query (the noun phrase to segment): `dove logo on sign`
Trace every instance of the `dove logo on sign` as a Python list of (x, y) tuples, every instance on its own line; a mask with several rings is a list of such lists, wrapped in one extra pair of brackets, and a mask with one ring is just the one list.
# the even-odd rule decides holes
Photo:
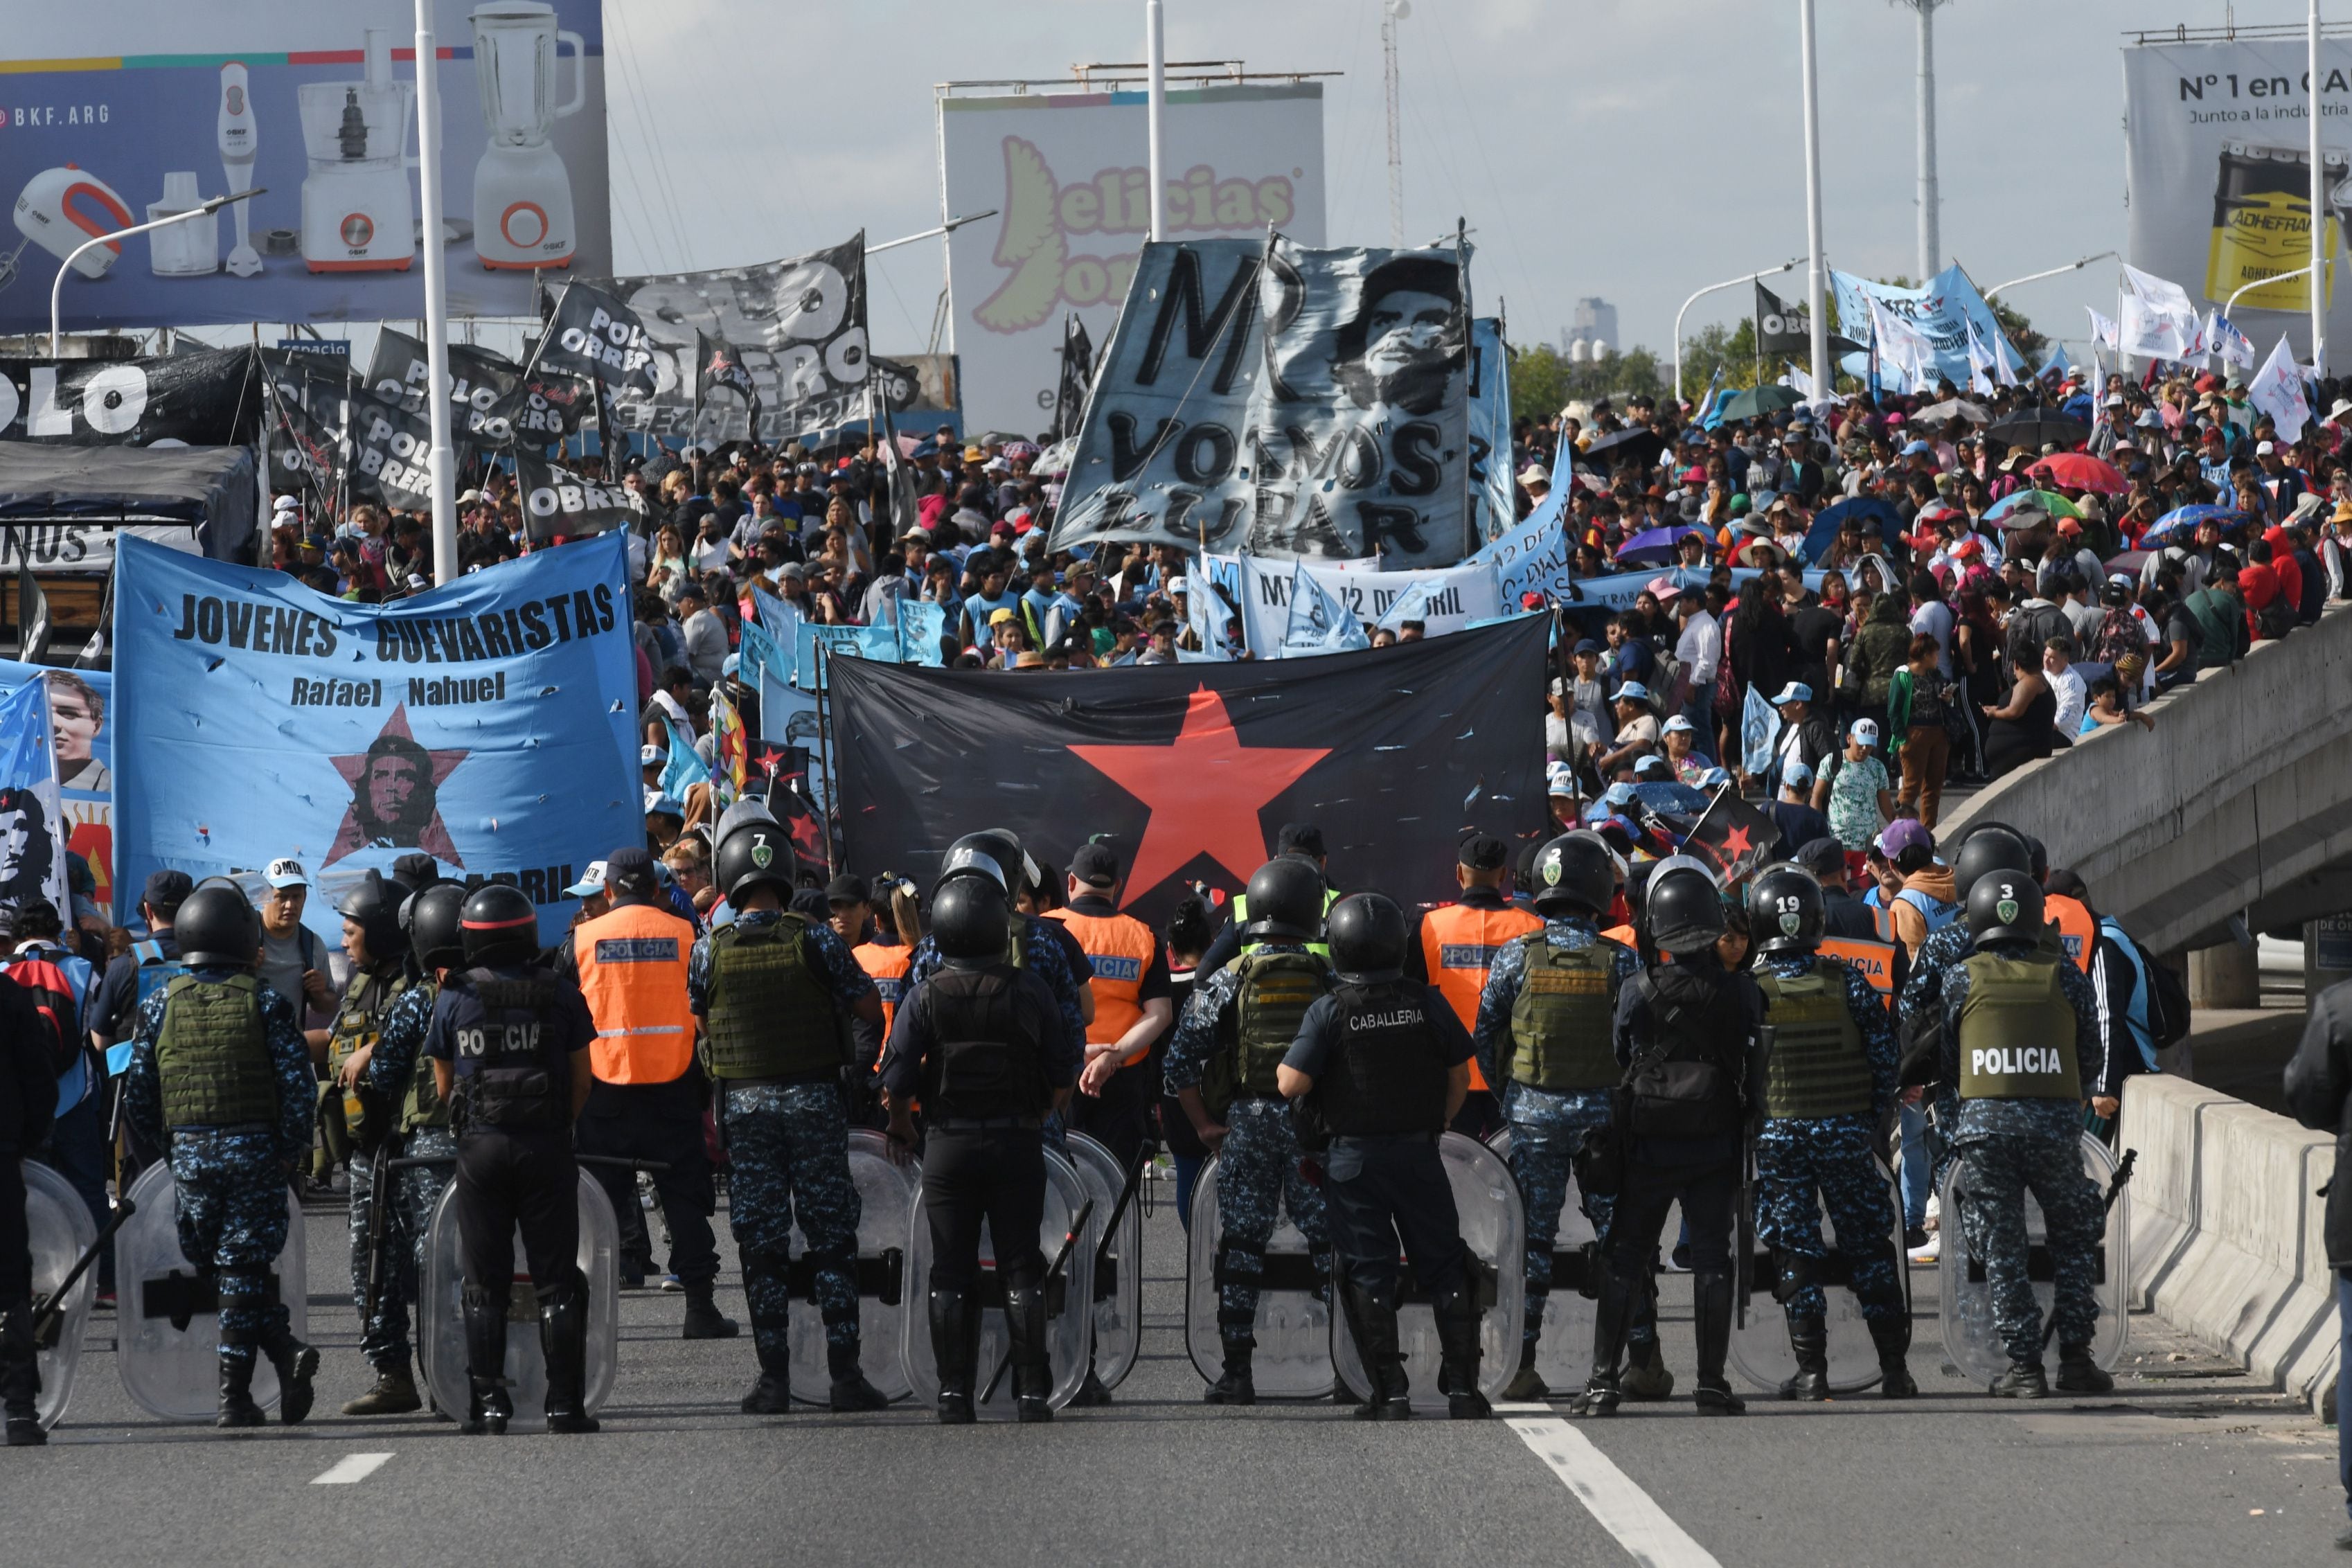
[[(1139, 245), (1150, 227), (1150, 171), (1142, 167), (1108, 166), (1064, 184), (1034, 144), (1016, 135), (1002, 141), (1006, 182), (993, 263), (1011, 274), (973, 312), (973, 320), (991, 331), (1011, 334), (1028, 331), (1047, 321), (1059, 307), (1115, 303), (1124, 298), (1138, 258), (1134, 251), (1107, 257), (1078, 251), (1073, 242), (1092, 236), (1134, 236)], [(1249, 233), (1288, 223), (1296, 211), (1296, 190), (1289, 176), (1219, 179), (1213, 168), (1202, 163), (1167, 182), (1165, 199), (1168, 233)]]

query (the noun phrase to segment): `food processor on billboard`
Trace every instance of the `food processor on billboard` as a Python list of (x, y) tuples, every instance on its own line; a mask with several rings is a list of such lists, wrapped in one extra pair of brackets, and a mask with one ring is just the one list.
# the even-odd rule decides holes
[(312, 272), (408, 270), (416, 251), (416, 220), (408, 172), (415, 161), (405, 152), (415, 102), (415, 85), (393, 80), (391, 31), (366, 28), (363, 81), (305, 83), (297, 89), (309, 170), (302, 187), (300, 246), (305, 265)]
[[(501, 0), (472, 11), (476, 68), (488, 142), (475, 171), (474, 236), (478, 255), (486, 269), (525, 269), (569, 266), (578, 240), (570, 180), (564, 163), (549, 141), (554, 120), (579, 111), (586, 97), (585, 47), (581, 34), (557, 28), (553, 7), (538, 0)], [(575, 66), (571, 96), (559, 105), (554, 102), (559, 47), (565, 42), (571, 47)]]

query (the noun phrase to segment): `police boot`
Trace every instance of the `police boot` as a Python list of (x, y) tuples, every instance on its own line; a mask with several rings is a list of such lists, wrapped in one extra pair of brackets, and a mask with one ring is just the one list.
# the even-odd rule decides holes
[(971, 1424), (975, 1420), (972, 1399), (978, 1323), (967, 1295), (933, 1287), (929, 1295), (929, 1323), (939, 1381), (937, 1420), (943, 1425)]
[(1882, 1367), (1881, 1394), (1886, 1399), (1906, 1399), (1917, 1396), (1918, 1387), (1908, 1371), (1906, 1358), (1911, 1337), (1911, 1326), (1907, 1313), (1865, 1320)]
[(761, 1303), (788, 1297), (788, 1258), (747, 1252), (742, 1255), (748, 1309), (760, 1373), (757, 1381), (739, 1404), (742, 1413), (759, 1415), (785, 1414), (790, 1407), (788, 1321), (767, 1321)]
[(379, 1370), (377, 1382), (370, 1390), (344, 1405), (341, 1409), (345, 1415), (373, 1415), (404, 1414), (418, 1410), (422, 1404), (412, 1373), (406, 1362)]
[(6, 1447), (41, 1446), (47, 1437), (38, 1422), (37, 1405), (40, 1382), (31, 1321), (33, 1312), (29, 1300), (21, 1300), (0, 1315), (0, 1415), (5, 1415)]
[(854, 1341), (845, 1344), (827, 1344), (827, 1362), (830, 1377), (829, 1405), (832, 1411), (838, 1413), (886, 1409), (890, 1402), (862, 1373), (860, 1343)]
[(1005, 1311), (1011, 1347), (1012, 1375), (1016, 1397), (1016, 1419), (1024, 1423), (1051, 1421), (1053, 1413), (1048, 1403), (1055, 1381), (1048, 1355), (1046, 1300), (1042, 1284), (1008, 1289)]
[(1734, 1277), (1728, 1270), (1708, 1270), (1693, 1272), (1694, 1314), (1698, 1368), (1695, 1395), (1699, 1414), (1709, 1415), (1738, 1415), (1745, 1414), (1745, 1402), (1733, 1393), (1724, 1374), (1733, 1321)]
[(1527, 1402), (1545, 1400), (1550, 1394), (1548, 1385), (1536, 1369), (1538, 1340), (1523, 1338), (1517, 1369), (1504, 1391), (1504, 1399), (1511, 1401)]
[(589, 1291), (585, 1278), (575, 1268), (570, 1279), (555, 1286), (541, 1297), (541, 1334), (548, 1377), (545, 1407), (551, 1434), (585, 1434), (598, 1431), (601, 1424), (585, 1411), (586, 1347)]
[[(1254, 1405), (1255, 1399), (1252, 1365), (1255, 1341), (1249, 1331), (1255, 1321), (1254, 1311), (1246, 1321), (1227, 1322), (1227, 1315), (1222, 1309), (1218, 1316), (1223, 1352), (1223, 1373), (1202, 1396), (1205, 1404), (1229, 1405)], [(1239, 1338), (1232, 1332), (1238, 1327)]]
[(1808, 1402), (1822, 1402), (1830, 1397), (1827, 1361), (1826, 1325), (1822, 1316), (1790, 1314), (1787, 1320), (1788, 1335), (1796, 1363), (1795, 1374), (1780, 1384), (1779, 1392), (1780, 1399)]
[(1595, 1258), (1598, 1279), (1595, 1314), (1593, 1363), (1584, 1390), (1571, 1398), (1569, 1413), (1580, 1416), (1609, 1416), (1616, 1415), (1622, 1399), (1619, 1363), (1641, 1293), (1636, 1282), (1625, 1279), (1603, 1258)]
[(279, 1322), (260, 1331), (259, 1349), (268, 1356), (278, 1378), (280, 1392), (279, 1418), (284, 1425), (300, 1424), (311, 1411), (315, 1401), (313, 1380), (321, 1362), (318, 1349), (294, 1336), (287, 1323)]
[(1989, 1392), (1991, 1397), (2036, 1400), (2047, 1397), (2050, 1392), (2043, 1365), (2037, 1360), (2029, 1362), (2013, 1360), (2008, 1369), (1990, 1385)]
[(1620, 1381), (1623, 1398), (1646, 1402), (1663, 1401), (1672, 1394), (1675, 1385), (1674, 1375), (1664, 1363), (1661, 1342), (1654, 1335), (1654, 1319), (1651, 1320), (1651, 1336), (1627, 1343), (1627, 1366)]
[(504, 1435), (512, 1412), (509, 1384), (503, 1374), (507, 1346), (507, 1293), (469, 1286), (463, 1288), (463, 1315), (469, 1390), (468, 1410), (458, 1429), (467, 1435)]
[(1442, 1349), (1442, 1381), (1448, 1396), (1448, 1414), (1452, 1419), (1483, 1418), (1492, 1415), (1492, 1406), (1477, 1384), (1482, 1356), (1480, 1341), (1482, 1312), (1475, 1291), (1465, 1279), (1433, 1304)]
[(2088, 1345), (2062, 1345), (2060, 1365), (2054, 1386), (2059, 1393), (2104, 1394), (2113, 1391), (2115, 1385), (2113, 1378), (2097, 1365)]
[(1079, 1389), (1068, 1403), (1074, 1407), (1097, 1407), (1108, 1406), (1114, 1403), (1109, 1387), (1102, 1382), (1094, 1364), (1090, 1352), (1087, 1371)]
[(1339, 1285), (1340, 1302), (1371, 1393), (1352, 1413), (1353, 1418), (1369, 1422), (1410, 1419), (1409, 1384), (1400, 1349), (1394, 1304), (1350, 1279)]
[(217, 1426), (223, 1428), (244, 1428), (263, 1426), (267, 1417), (251, 1397), (250, 1387), (257, 1360), (249, 1346), (244, 1346), (245, 1353), (236, 1353), (230, 1344), (223, 1344), (218, 1356), (219, 1379)]
[(738, 1337), (740, 1329), (736, 1321), (721, 1314), (714, 1304), (715, 1281), (707, 1279), (688, 1284), (684, 1288), (687, 1302), (681, 1337), (687, 1340), (724, 1339)]

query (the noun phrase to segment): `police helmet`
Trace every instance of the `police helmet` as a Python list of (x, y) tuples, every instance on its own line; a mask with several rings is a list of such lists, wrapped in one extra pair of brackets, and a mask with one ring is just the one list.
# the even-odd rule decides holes
[(1393, 981), (1401, 976), (1407, 938), (1406, 924), (1402, 911), (1394, 901), (1379, 892), (1358, 892), (1340, 899), (1327, 914), (1326, 930), (1334, 965), (1345, 979), (1355, 982)]
[(1005, 889), (988, 877), (958, 876), (944, 883), (934, 897), (931, 910), (932, 936), (943, 959), (968, 965), (1002, 961), (1010, 944), (1011, 902)]
[(1557, 837), (1546, 844), (1535, 861), (1531, 892), (1537, 910), (1544, 914), (1581, 913), (1599, 918), (1606, 916), (1612, 905), (1616, 887), (1617, 864), (1609, 846), (1596, 834), (1580, 829)]
[(257, 961), (263, 939), (259, 917), (242, 890), (226, 879), (209, 879), (190, 892), (177, 909), (172, 928), (184, 962), (192, 966), (248, 967)]
[(1952, 868), (1956, 896), (1964, 902), (1976, 882), (1990, 871), (2008, 870), (2032, 874), (2032, 853), (2021, 834), (2002, 825), (1985, 824), (1969, 834), (1954, 857)]
[(775, 889), (786, 900), (792, 895), (794, 859), (787, 834), (780, 826), (754, 819), (743, 821), (721, 840), (714, 858), (714, 880), (730, 903), (740, 903), (742, 892), (762, 882)]
[(1784, 864), (1769, 867), (1749, 885), (1748, 897), (1751, 932), (1759, 952), (1811, 952), (1818, 947), (1823, 932), (1824, 900), (1819, 880), (1799, 866)]
[(1695, 861), (1679, 864), (1665, 861), (1651, 875), (1645, 891), (1643, 914), (1651, 942), (1657, 949), (1678, 955), (1692, 954), (1711, 948), (1727, 929), (1723, 906), (1712, 876)]
[(538, 910), (527, 895), (509, 884), (484, 883), (467, 895), (460, 910), (460, 937), (464, 959), (472, 963), (526, 961), (538, 952)]
[(379, 871), (371, 868), (338, 904), (337, 913), (361, 927), (371, 961), (381, 963), (398, 955), (404, 946), (399, 918), (401, 902), (408, 895), (399, 883), (386, 880)]
[(2044, 931), (2044, 903), (2042, 891), (2028, 871), (2004, 868), (1986, 873), (1969, 890), (1966, 902), (1966, 920), (1969, 930), (1979, 942), (2001, 940), (2039, 941)]
[(991, 829), (961, 837), (950, 845), (942, 864), (940, 886), (943, 889), (949, 880), (966, 874), (991, 878), (1006, 892), (1008, 900), (1023, 887), (1026, 858), (1016, 837), (1005, 829)]
[(1252, 876), (1244, 895), (1249, 921), (1244, 931), (1245, 936), (1305, 942), (1318, 939), (1323, 921), (1327, 888), (1321, 870), (1313, 860), (1296, 855), (1284, 855), (1264, 864)]
[(459, 964), (465, 956), (460, 920), (467, 891), (463, 885), (450, 880), (431, 884), (410, 896), (402, 906), (400, 919), (417, 963), (425, 970)]

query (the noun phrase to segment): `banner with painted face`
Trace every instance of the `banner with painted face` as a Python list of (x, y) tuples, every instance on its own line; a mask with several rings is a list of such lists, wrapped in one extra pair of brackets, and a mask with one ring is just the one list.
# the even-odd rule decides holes
[(0, 659), (0, 697), (9, 697), (46, 677), (61, 823), (67, 847), (86, 860), (96, 884), (95, 900), (101, 909), (111, 907), (113, 878), (113, 826), (112, 727), (109, 721), (114, 676), (105, 670), (61, 669)]
[(554, 940), (575, 908), (563, 893), (590, 862), (644, 838), (635, 731), (637, 706), (624, 539), (617, 533), (529, 554), (394, 605), (366, 605), (321, 595), (278, 573), (206, 561), (126, 540), (118, 563), (117, 639), (118, 919), (151, 871), (171, 866), (196, 877), (257, 870), (279, 856), (299, 858), (317, 872), (307, 918), (326, 937), (344, 889), (405, 854), (429, 852), (447, 877), (474, 883), (495, 879), (519, 886), (541, 910), (542, 937)]
[(39, 676), (0, 701), (0, 906), (14, 906), (44, 897), (70, 921), (62, 812), (49, 711), (47, 677)]

